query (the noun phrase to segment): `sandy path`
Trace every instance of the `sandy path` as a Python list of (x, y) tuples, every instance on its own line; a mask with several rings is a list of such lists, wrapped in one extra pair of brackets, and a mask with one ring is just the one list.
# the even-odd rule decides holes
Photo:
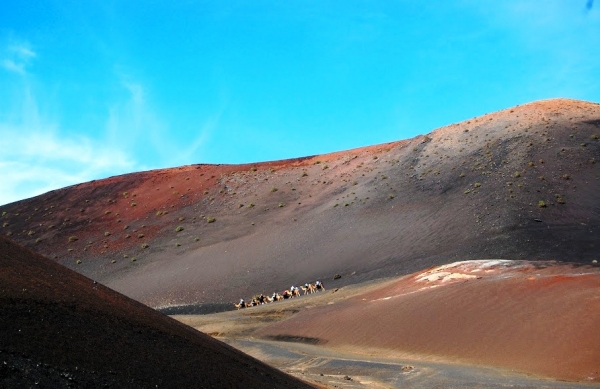
[(263, 341), (255, 339), (243, 340), (231, 340), (225, 339), (226, 343), (274, 367), (308, 382), (320, 384), (330, 388), (334, 387), (351, 389), (368, 388), (483, 388), (540, 388), (565, 389), (598, 387), (591, 384), (561, 382), (517, 374), (506, 370), (457, 364), (441, 363), (419, 360), (366, 357), (345, 353), (324, 347), (290, 342)]

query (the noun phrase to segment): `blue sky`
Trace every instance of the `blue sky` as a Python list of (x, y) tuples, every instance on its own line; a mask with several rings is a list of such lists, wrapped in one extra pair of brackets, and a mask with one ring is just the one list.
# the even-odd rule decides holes
[(591, 0), (369, 1), (260, 1), (135, 1), (43, 1), (3, 1), (0, 11), (0, 205), (69, 185), (134, 171), (201, 163), (245, 163), (313, 155), (409, 138), (448, 124), (534, 100), (564, 97), (600, 102), (600, 6)]

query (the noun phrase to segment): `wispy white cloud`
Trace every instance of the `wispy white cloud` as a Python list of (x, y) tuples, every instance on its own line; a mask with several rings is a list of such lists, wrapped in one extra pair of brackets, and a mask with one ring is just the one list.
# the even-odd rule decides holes
[(17, 73), (22, 75), (25, 74), (24, 65), (25, 64), (18, 64), (13, 61), (13, 60), (9, 59), (5, 59), (3, 60), (2, 61), (2, 67), (9, 71)]
[(0, 192), (0, 204), (3, 204), (43, 193), (50, 190), (99, 178), (135, 170), (137, 165), (123, 150), (80, 136), (73, 138), (68, 138), (55, 132), (53, 125), (43, 123), (35, 128), (0, 124), (0, 148), (3, 152), (0, 157), (0, 173), (3, 178), (3, 186), (4, 190)]
[[(93, 138), (83, 133), (72, 131), (73, 135), (61, 127), (61, 123), (50, 119), (39, 111), (35, 93), (24, 79), (22, 89), (12, 97), (17, 103), (13, 105), (13, 112), (3, 112), (0, 106), (0, 117), (4, 118), (0, 123), (0, 175), (3, 181), (0, 197), (0, 205), (37, 195), (55, 189), (117, 174), (138, 170), (139, 166), (122, 145), (102, 138)], [(61, 117), (54, 112), (52, 117)]]
[(33, 51), (28, 43), (25, 42), (21, 43), (12, 43), (6, 46), (2, 51), (2, 59), (0, 63), (4, 69), (21, 75), (26, 74), (26, 68), (30, 63), (32, 59), (36, 57), (36, 53)]

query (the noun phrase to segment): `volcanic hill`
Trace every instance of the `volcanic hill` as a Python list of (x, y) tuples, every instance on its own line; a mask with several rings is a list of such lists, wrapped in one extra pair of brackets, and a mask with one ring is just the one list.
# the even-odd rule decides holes
[(124, 294), (153, 307), (193, 304), (226, 304), (257, 293), (280, 291), (292, 285), (320, 279), (334, 287), (382, 277), (407, 274), (436, 265), (466, 260), (492, 258), (563, 261), (588, 264), (599, 257), (600, 228), (600, 168), (600, 104), (558, 99), (530, 103), (450, 125), (413, 139), (330, 154), (296, 159), (243, 165), (197, 165), (129, 174), (72, 186), (0, 207), (1, 232), (15, 241)]
[(68, 387), (187, 388), (253, 388), (276, 387), (306, 388), (311, 387), (224, 344), (70, 270), (0, 237), (0, 361), (0, 387), (13, 388), (43, 387), (48, 388)]

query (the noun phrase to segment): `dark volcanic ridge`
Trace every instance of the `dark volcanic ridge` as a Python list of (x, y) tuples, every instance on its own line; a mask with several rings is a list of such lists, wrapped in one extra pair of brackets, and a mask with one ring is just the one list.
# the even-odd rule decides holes
[(37, 387), (52, 388), (64, 387), (191, 388), (237, 388), (290, 387), (305, 388), (309, 386), (226, 345), (70, 270), (0, 237), (0, 361), (0, 387), (21, 388)]
[[(308, 158), (244, 165), (196, 165), (130, 174), (73, 186), (0, 207), (1, 232), (21, 244), (152, 307), (229, 303), (257, 293), (269, 293), (319, 279), (334, 287), (386, 276), (407, 274), (432, 266), (463, 260), (486, 258), (545, 260), (586, 263), (599, 258), (600, 225), (599, 180), (600, 136), (600, 104), (561, 99), (526, 104), (438, 129), (429, 134), (398, 142)], [(343, 276), (334, 282), (331, 278), (337, 274)]]

